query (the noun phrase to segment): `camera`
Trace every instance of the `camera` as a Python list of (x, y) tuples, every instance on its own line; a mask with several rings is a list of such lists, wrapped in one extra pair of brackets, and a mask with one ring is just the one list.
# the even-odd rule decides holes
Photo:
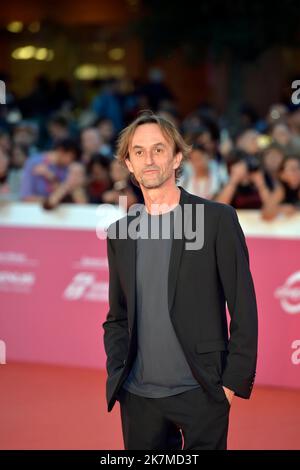
[(261, 166), (260, 161), (258, 157), (254, 155), (249, 155), (247, 154), (244, 159), (244, 162), (245, 160), (247, 166), (248, 172), (254, 172), (259, 170)]
[(244, 161), (246, 164), (248, 172), (251, 173), (257, 171), (261, 169), (261, 162), (258, 156), (254, 155), (251, 155), (240, 149), (234, 149), (232, 153), (231, 152), (230, 164), (232, 165), (241, 161)]

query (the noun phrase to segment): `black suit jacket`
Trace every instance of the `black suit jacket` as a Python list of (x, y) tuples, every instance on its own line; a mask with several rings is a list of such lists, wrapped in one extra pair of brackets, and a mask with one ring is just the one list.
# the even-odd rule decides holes
[[(256, 296), (249, 266), (249, 255), (243, 232), (239, 223), (235, 209), (228, 205), (201, 198), (189, 193), (180, 186), (180, 206), (204, 204), (204, 244), (200, 250), (186, 250), (185, 237), (173, 238), (171, 252), (168, 281), (168, 297), (169, 313), (174, 329), (192, 372), (195, 378), (213, 398), (219, 401), (224, 400), (223, 385), (234, 391), (237, 396), (246, 399), (250, 397), (256, 371), (257, 355), (257, 337), (258, 333)], [(137, 353), (137, 336), (135, 300), (136, 239), (120, 235), (134, 219), (138, 220), (139, 215), (130, 215), (130, 210), (127, 215), (110, 226), (108, 231), (107, 246), (109, 269), (109, 309), (106, 320), (102, 325), (104, 330), (104, 345), (107, 356), (106, 366), (107, 370), (106, 395), (108, 411), (111, 411), (118, 397), (118, 393), (132, 366)], [(231, 318), (229, 335), (226, 316), (226, 301)], [(187, 218), (183, 217), (183, 224)]]

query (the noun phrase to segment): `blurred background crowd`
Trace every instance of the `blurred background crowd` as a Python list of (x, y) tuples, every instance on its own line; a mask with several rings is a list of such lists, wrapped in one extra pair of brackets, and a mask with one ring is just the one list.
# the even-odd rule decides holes
[[(116, 143), (119, 132), (143, 110), (150, 109), (174, 122), (192, 148), (189, 159), (184, 165), (183, 173), (178, 183), (193, 194), (233, 205), (236, 209), (259, 209), (263, 219), (270, 220), (281, 214), (291, 216), (299, 211), (300, 191), (300, 106), (292, 102), (292, 83), (297, 77), (299, 4), (291, 0), (288, 10), (280, 1), (274, 1), (271, 10), (265, 3), (240, 1), (234, 6), (219, 6), (216, 18), (216, 2), (202, 2), (197, 11), (191, 6), (183, 23), (181, 2), (158, 2), (154, 0), (98, 2), (87, 0), (84, 12), (79, 3), (61, 2), (59, 11), (49, 8), (50, 4), (29, 0), (25, 9), (20, 0), (13, 0), (1, 14), (0, 28), (2, 63), (0, 77), (6, 85), (6, 104), (0, 104), (0, 201), (37, 201), (46, 210), (53, 209), (61, 203), (84, 204), (118, 203), (119, 195), (128, 195), (128, 205), (143, 201), (141, 192), (131, 179), (127, 169), (120, 166), (115, 157)], [(282, 19), (280, 31), (276, 25)]]
[[(75, 116), (73, 111), (76, 105), (70, 89), (65, 82), (52, 87), (45, 77), (40, 77), (30, 95), (21, 99), (12, 96), (9, 106), (2, 106), (0, 129), (0, 188), (1, 200), (20, 201), (37, 201), (46, 209), (52, 209), (61, 203), (87, 204), (118, 203), (120, 195), (128, 195), (128, 205), (143, 201), (141, 192), (131, 179), (128, 170), (119, 164), (115, 156), (116, 142), (119, 131), (144, 109), (150, 109), (174, 122), (192, 148), (189, 158), (184, 164), (183, 172), (178, 183), (188, 191), (199, 196), (233, 205), (236, 209), (260, 209), (264, 218), (272, 218), (281, 213), (292, 215), (300, 208), (300, 107), (281, 103), (271, 105), (267, 115), (260, 119), (254, 109), (245, 105), (241, 107), (236, 131), (231, 133), (225, 119), (208, 103), (201, 103), (189, 113), (182, 115), (178, 110), (176, 98), (163, 80), (163, 72), (154, 68), (150, 73), (150, 80), (137, 87), (132, 86), (126, 93), (121, 79), (108, 79), (98, 84), (99, 90), (91, 100), (88, 107)], [(10, 122), (13, 114), (21, 117), (15, 122)]]

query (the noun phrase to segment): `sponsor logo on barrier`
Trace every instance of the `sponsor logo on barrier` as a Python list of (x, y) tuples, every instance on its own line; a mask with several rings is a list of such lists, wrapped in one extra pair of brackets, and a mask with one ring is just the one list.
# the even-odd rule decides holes
[(35, 266), (39, 265), (39, 260), (35, 259), (32, 259), (28, 258), (26, 253), (19, 252), (3, 251), (5, 252), (0, 252), (0, 264), (6, 265), (27, 266)]
[(32, 272), (22, 272), (4, 271), (0, 271), (0, 291), (9, 292), (13, 292), (26, 293), (31, 292), (32, 287), (35, 283), (35, 274)]
[(289, 314), (296, 314), (300, 313), (300, 271), (297, 271), (287, 278), (284, 285), (275, 290), (275, 297), (279, 299), (282, 307), (285, 312)]
[(64, 299), (70, 301), (79, 300), (79, 299), (83, 300), (94, 301), (107, 302), (108, 294), (108, 282), (101, 281), (97, 281), (95, 274), (86, 272), (76, 273), (71, 282), (64, 291), (63, 295)]
[(101, 257), (96, 257), (82, 256), (80, 259), (73, 264), (73, 268), (78, 269), (86, 269), (103, 270), (107, 270), (108, 266), (108, 262), (106, 257), (100, 258)]

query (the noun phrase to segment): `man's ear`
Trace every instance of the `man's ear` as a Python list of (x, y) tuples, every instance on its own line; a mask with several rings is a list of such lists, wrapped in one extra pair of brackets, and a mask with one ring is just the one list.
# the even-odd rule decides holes
[(133, 173), (133, 168), (131, 163), (128, 157), (127, 159), (126, 157), (125, 162), (127, 167), (130, 172)]
[(173, 168), (174, 170), (178, 168), (179, 167), (182, 160), (183, 156), (182, 152), (178, 152), (174, 157)]

